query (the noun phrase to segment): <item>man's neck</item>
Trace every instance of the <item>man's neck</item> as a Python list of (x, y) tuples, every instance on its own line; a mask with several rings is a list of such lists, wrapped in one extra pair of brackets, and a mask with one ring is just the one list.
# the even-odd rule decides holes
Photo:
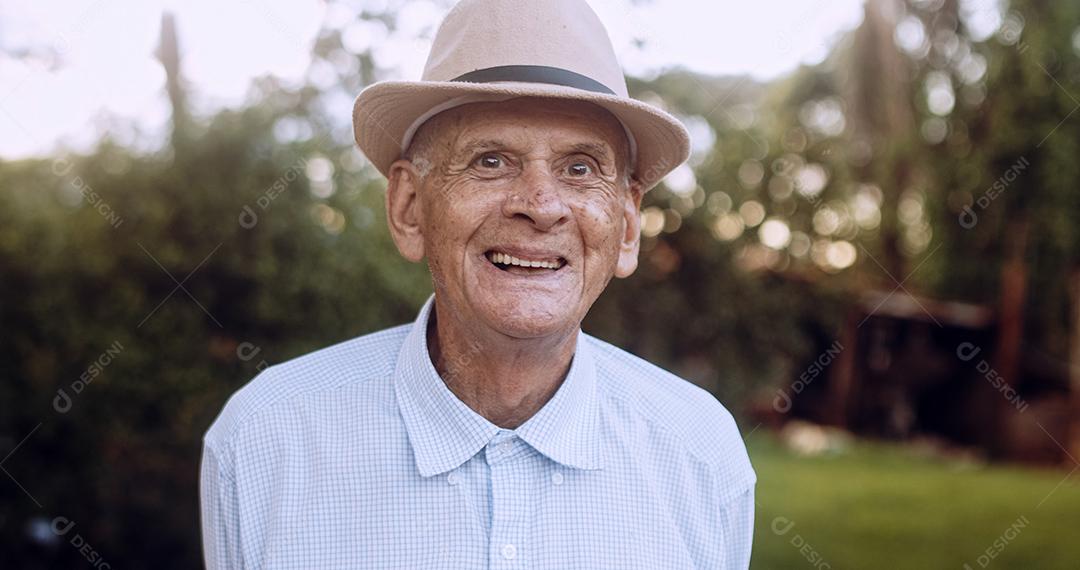
[(476, 412), (501, 428), (514, 429), (534, 415), (556, 392), (567, 374), (576, 347), (577, 329), (559, 338), (517, 339), (498, 334), (483, 335), (457, 321), (447, 312), (438, 314), (433, 305), (426, 332), (429, 351), (434, 366), (449, 389), (463, 402)]

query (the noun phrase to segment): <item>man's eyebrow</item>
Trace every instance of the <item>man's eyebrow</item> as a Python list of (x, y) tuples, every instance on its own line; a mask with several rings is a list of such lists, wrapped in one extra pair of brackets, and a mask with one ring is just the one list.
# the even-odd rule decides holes
[(464, 160), (484, 151), (506, 148), (510, 145), (504, 141), (497, 139), (470, 139), (459, 145), (457, 150), (453, 151), (453, 160)]
[(564, 149), (569, 153), (576, 153), (587, 154), (599, 159), (613, 159), (614, 153), (610, 146), (606, 144), (595, 142), (580, 142), (569, 145)]

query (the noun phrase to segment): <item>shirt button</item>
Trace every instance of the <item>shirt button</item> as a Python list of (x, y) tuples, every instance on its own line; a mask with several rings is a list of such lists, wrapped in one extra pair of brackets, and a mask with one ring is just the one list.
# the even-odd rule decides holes
[(460, 478), (457, 472), (450, 472), (447, 477), (447, 481), (450, 485), (454, 485), (459, 484)]
[(560, 485), (564, 482), (564, 478), (561, 472), (556, 472), (552, 474), (552, 483), (556, 485)]
[(516, 554), (516, 547), (512, 544), (505, 544), (502, 548), (502, 555), (507, 559), (511, 559), (515, 558)]

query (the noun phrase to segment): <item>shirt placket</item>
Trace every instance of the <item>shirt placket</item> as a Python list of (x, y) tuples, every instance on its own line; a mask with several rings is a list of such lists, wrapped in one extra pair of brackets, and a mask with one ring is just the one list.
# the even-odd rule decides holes
[(527, 539), (528, 521), (528, 487), (527, 467), (520, 454), (523, 443), (514, 433), (504, 430), (494, 436), (485, 448), (485, 458), (490, 468), (492, 521), (489, 539), (489, 569), (519, 569), (527, 567), (528, 549)]

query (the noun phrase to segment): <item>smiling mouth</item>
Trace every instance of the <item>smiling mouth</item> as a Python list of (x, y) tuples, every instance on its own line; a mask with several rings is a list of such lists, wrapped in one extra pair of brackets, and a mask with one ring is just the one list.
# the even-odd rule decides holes
[(488, 261), (501, 270), (520, 275), (528, 275), (552, 273), (559, 270), (568, 263), (564, 257), (551, 257), (539, 259), (517, 257), (497, 250), (490, 250), (484, 254)]

